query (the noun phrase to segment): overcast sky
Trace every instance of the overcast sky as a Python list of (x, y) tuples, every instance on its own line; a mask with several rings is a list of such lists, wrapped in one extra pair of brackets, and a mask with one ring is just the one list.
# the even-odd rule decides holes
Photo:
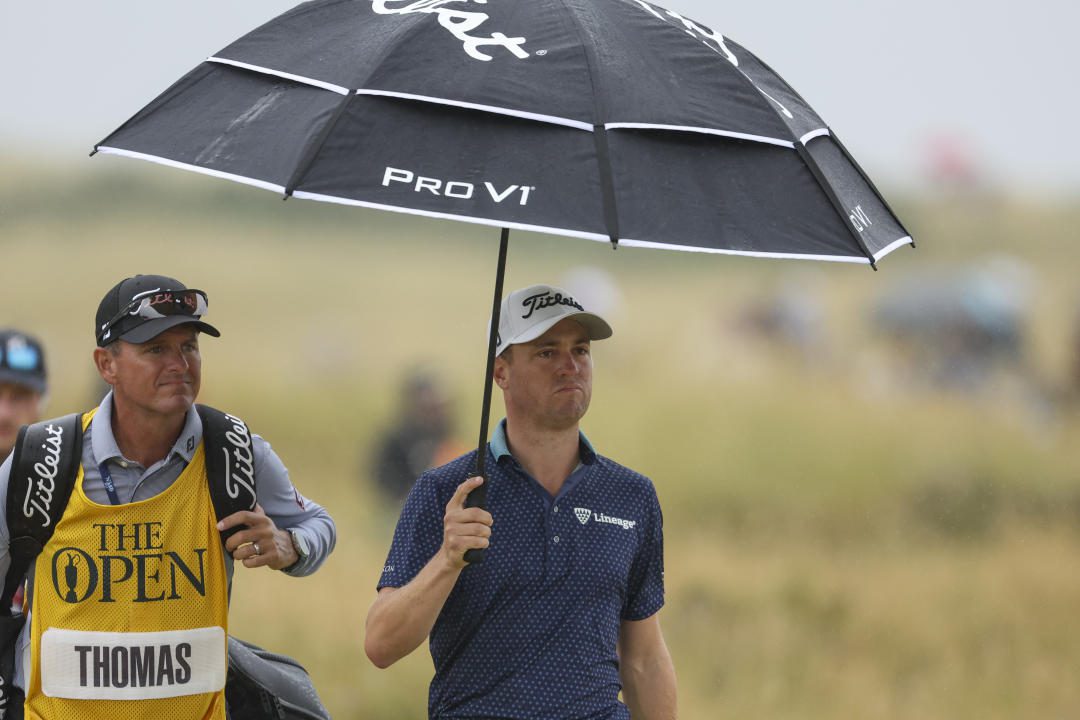
[[(942, 137), (974, 156), (991, 181), (1031, 195), (1080, 191), (1080, 148), (1073, 137), (1080, 113), (1076, 76), (1080, 66), (1073, 45), (1080, 20), (1080, 4), (1072, 0), (1034, 0), (1006, 3), (1001, 0), (821, 0), (812, 2), (672, 0), (660, 3), (722, 33), (754, 52), (778, 72), (810, 102), (878, 182), (913, 186), (923, 182), (929, 147)], [(0, 12), (0, 54), (3, 94), (0, 110), (1, 155), (79, 161), (90, 147), (188, 70), (238, 36), (296, 4), (290, 0), (39, 0), (11, 1)]]

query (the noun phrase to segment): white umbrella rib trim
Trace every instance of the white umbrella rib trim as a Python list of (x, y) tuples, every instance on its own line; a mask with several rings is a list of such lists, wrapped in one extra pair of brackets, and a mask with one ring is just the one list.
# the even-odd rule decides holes
[(285, 187), (280, 185), (244, 176), (180, 162), (144, 153), (106, 146), (98, 146), (95, 151), (102, 153), (122, 156), (144, 160), (171, 167), (191, 171), (256, 187), (276, 192), (285, 193)]
[(255, 72), (274, 76), (330, 91), (340, 95), (347, 95), (351, 92), (348, 88), (330, 83), (302, 76), (228, 59), (216, 57), (209, 57), (206, 62), (228, 65)]
[(712, 135), (744, 140), (773, 145), (794, 149), (794, 142), (777, 138), (716, 129), (688, 126), (627, 122), (618, 122), (616, 123), (608, 123), (604, 126), (609, 130), (616, 129), (649, 129), (686, 132)]

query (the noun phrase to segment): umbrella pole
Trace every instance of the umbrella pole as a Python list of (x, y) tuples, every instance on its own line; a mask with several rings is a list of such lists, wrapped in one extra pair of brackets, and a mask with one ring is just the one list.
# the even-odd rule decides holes
[[(489, 420), (495, 355), (498, 337), (498, 332), (509, 235), (509, 228), (502, 228), (494, 293), (493, 297), (482, 408), (476, 462), (476, 475), (484, 478), (486, 482), (467, 495), (466, 506), (485, 508), (487, 490), (485, 464), (487, 449)], [(469, 563), (482, 563), (485, 556), (485, 549), (471, 549), (466, 552), (464, 558)]]

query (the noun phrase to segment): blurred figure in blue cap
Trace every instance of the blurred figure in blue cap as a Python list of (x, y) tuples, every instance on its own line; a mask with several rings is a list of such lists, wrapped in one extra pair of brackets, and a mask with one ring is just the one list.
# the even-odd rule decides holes
[(41, 343), (32, 336), (14, 329), (2, 329), (0, 333), (0, 462), (8, 456), (14, 447), (20, 427), (38, 421), (44, 406), (47, 389), (47, 379), (44, 353)]

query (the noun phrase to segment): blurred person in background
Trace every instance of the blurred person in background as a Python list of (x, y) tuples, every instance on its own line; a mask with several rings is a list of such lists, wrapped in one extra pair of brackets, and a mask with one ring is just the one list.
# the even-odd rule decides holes
[(415, 481), (423, 472), (448, 462), (468, 449), (454, 436), (449, 393), (438, 376), (430, 369), (416, 369), (405, 377), (400, 393), (400, 403), (394, 424), (386, 429), (377, 442), (374, 453), (368, 464), (370, 474), (385, 497), (400, 505)]
[[(26, 575), (31, 612), (15, 643), (14, 695), (8, 717), (47, 718), (226, 718), (224, 694), (228, 600), (234, 562), (302, 577), (316, 571), (335, 546), (336, 526), (324, 508), (301, 495), (290, 480), (287, 469), (265, 439), (234, 427), (226, 490), (253, 493), (254, 510), (233, 513), (219, 520), (214, 512), (203, 444), (204, 425), (194, 405), (201, 383), (200, 333), (216, 337), (221, 333), (202, 319), (209, 307), (206, 294), (165, 276), (140, 275), (123, 280), (107, 292), (97, 308), (93, 360), (100, 375), (112, 388), (95, 411), (85, 414), (80, 475), (60, 520)], [(5, 577), (12, 560), (6, 506), (13, 461), (9, 456), (0, 470), (0, 577)], [(134, 642), (158, 654), (148, 680), (123, 664)], [(224, 542), (222, 533), (238, 527)]]
[(1071, 361), (1070, 366), (1069, 391), (1074, 401), (1080, 402), (1080, 302), (1078, 302), (1073, 315), (1073, 321), (1070, 342)]
[(828, 354), (828, 344), (826, 328), (826, 310), (821, 287), (816, 276), (802, 273), (786, 277), (778, 286), (764, 289), (739, 305), (733, 317), (726, 308), (723, 312), (724, 323), (732, 325), (742, 346), (751, 346), (755, 340), (762, 345), (771, 346), (782, 353), (798, 358), (807, 366), (822, 365)]
[(923, 379), (935, 386), (971, 392), (981, 392), (991, 388), (1002, 372), (1025, 377), (1029, 372), (1027, 348), (1031, 299), (1032, 274), (1026, 264), (1013, 257), (995, 257), (959, 272), (912, 275), (881, 295), (874, 307), (872, 322), (894, 345), (896, 359), (902, 363), (909, 378)]
[(47, 390), (47, 378), (44, 352), (41, 344), (34, 337), (13, 329), (0, 330), (0, 461), (5, 460), (14, 448), (20, 427), (37, 421), (44, 407)]
[[(430, 718), (608, 719), (671, 720), (676, 717), (676, 676), (657, 616), (664, 603), (662, 514), (654, 486), (647, 478), (598, 454), (578, 427), (590, 404), (592, 384), (592, 341), (611, 337), (611, 326), (560, 289), (542, 284), (516, 291), (503, 300), (493, 380), (503, 392), (506, 414), (487, 446), (487, 509), (466, 506), (466, 496), (483, 482), (475, 473), (476, 450), (419, 477), (406, 501), (366, 624), (365, 651), (375, 665), (385, 669), (428, 640), (436, 672), (430, 687), (428, 709)], [(469, 549), (487, 549), (484, 562), (467, 566), (464, 555)]]
[[(0, 330), (0, 462), (6, 459), (13, 451), (20, 427), (38, 421), (45, 406), (47, 394), (47, 374), (43, 347), (39, 341), (29, 335), (14, 329)], [(24, 587), (20, 586), (13, 597), (12, 607), (22, 607)]]

